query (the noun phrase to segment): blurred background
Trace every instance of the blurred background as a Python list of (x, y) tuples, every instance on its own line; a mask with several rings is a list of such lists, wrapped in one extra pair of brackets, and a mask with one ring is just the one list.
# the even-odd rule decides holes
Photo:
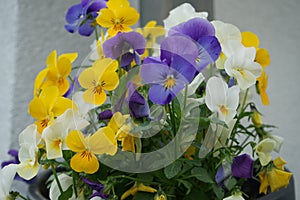
[[(263, 106), (257, 98), (258, 109), (264, 114), (263, 121), (277, 126), (273, 133), (282, 136), (285, 140), (280, 154), (288, 163), (287, 167), (295, 174), (296, 194), (300, 198), (299, 184), (300, 176), (299, 150), (300, 144), (299, 118), (300, 114), (300, 77), (299, 55), (300, 43), (300, 0), (294, 0), (285, 1), (279, 0), (253, 0), (249, 1), (233, 0), (218, 0), (212, 1), (202, 0), (191, 0), (187, 1), (177, 0), (145, 0), (141, 1), (134, 0), (130, 1), (141, 13), (141, 25), (145, 24), (148, 20), (155, 19), (160, 23), (168, 14), (169, 10), (184, 2), (189, 2), (199, 11), (208, 11), (210, 20), (215, 19), (234, 24), (242, 31), (252, 31), (260, 37), (260, 47), (268, 49), (271, 57), (271, 65), (265, 69), (269, 77), (269, 84), (267, 92), (270, 100), (270, 106)], [(65, 18), (65, 12), (72, 5), (81, 1), (79, 0), (49, 1), (29, 0), (15, 1), (2, 0), (0, 10), (0, 40), (1, 44), (0, 53), (0, 102), (0, 161), (7, 159), (7, 151), (11, 148), (18, 148), (18, 134), (33, 121), (27, 112), (28, 104), (32, 98), (33, 82), (36, 75), (44, 67), (47, 56), (55, 48), (59, 54), (69, 52), (78, 52), (79, 56), (75, 64), (79, 65), (90, 50), (90, 46), (95, 38), (92, 36), (88, 38), (82, 37), (77, 34), (71, 34), (64, 30)]]

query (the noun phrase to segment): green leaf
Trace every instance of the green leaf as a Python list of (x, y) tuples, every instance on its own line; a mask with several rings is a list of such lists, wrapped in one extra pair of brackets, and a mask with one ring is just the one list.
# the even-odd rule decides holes
[(209, 197), (208, 197), (206, 193), (200, 190), (193, 189), (190, 194), (184, 197), (183, 200), (196, 200), (194, 199), (209, 200), (213, 198)]
[(176, 161), (164, 168), (164, 173), (167, 178), (170, 179), (176, 176), (181, 170), (182, 166), (181, 162), (177, 160), (178, 161)]
[(216, 195), (218, 199), (223, 199), (224, 195), (224, 193), (223, 189), (215, 185), (213, 185), (213, 190)]
[(229, 191), (232, 190), (237, 183), (237, 180), (235, 178), (231, 177), (226, 181), (226, 186)]
[(61, 194), (58, 198), (58, 200), (65, 200), (71, 198), (73, 194), (73, 190), (72, 187), (74, 185), (69, 186), (69, 188)]
[(191, 170), (191, 175), (195, 176), (197, 179), (203, 182), (208, 183), (214, 183), (214, 182), (210, 176), (209, 175), (206, 169), (200, 167), (196, 167)]
[(193, 187), (192, 183), (188, 182), (190, 181), (182, 180), (178, 180), (181, 185), (182, 183), (187, 190), (186, 195), (188, 195), (191, 191)]

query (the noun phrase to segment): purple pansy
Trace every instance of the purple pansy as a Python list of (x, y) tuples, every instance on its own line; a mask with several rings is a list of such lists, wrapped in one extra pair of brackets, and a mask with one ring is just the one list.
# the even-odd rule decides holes
[(197, 55), (197, 45), (190, 39), (186, 37), (180, 36), (175, 36), (173, 37), (168, 37), (163, 40), (160, 47), (161, 49), (161, 53), (160, 58), (149, 57), (144, 59), (144, 62), (140, 70), (140, 74), (144, 82), (151, 85), (148, 94), (149, 94), (149, 98), (152, 102), (157, 104), (164, 105), (170, 103), (177, 94), (184, 88), (186, 84), (190, 83), (193, 79), (195, 75), (196, 71), (195, 66), (195, 62)]
[(98, 11), (101, 9), (106, 7), (106, 1), (104, 0), (82, 0), (81, 3), (77, 4), (74, 5), (69, 8), (66, 14), (66, 18), (67, 24), (66, 23), (65, 28), (69, 33), (75, 33), (78, 29), (78, 33), (83, 36), (89, 36), (93, 33), (94, 29), (95, 18), (98, 16)]
[(133, 60), (138, 64), (140, 64), (140, 59), (139, 55), (143, 54), (145, 50), (146, 42), (144, 38), (140, 33), (134, 32), (120, 32), (115, 36), (107, 40), (103, 43), (103, 51), (106, 57), (113, 58), (111, 59), (116, 59), (120, 58), (120, 66), (124, 68), (125, 70), (129, 70), (130, 69), (130, 65)]
[(232, 175), (235, 177), (240, 178), (252, 178), (253, 174), (253, 165), (254, 161), (253, 160), (248, 154), (243, 154), (238, 156), (233, 159), (233, 162), (231, 166)]
[(98, 119), (101, 120), (107, 120), (111, 119), (112, 115), (113, 117), (113, 112), (110, 110), (106, 110), (102, 111), (102, 112), (98, 114)]
[(148, 102), (145, 99), (136, 89), (133, 83), (131, 82), (130, 81), (127, 85), (128, 89), (128, 95), (126, 99), (129, 108), (130, 114), (130, 115), (134, 117), (135, 118), (141, 118), (146, 117), (148, 118), (150, 114), (150, 110)]
[(221, 186), (223, 185), (225, 180), (230, 177), (231, 173), (231, 164), (228, 162), (223, 163), (220, 167), (219, 167), (215, 177), (216, 183), (219, 185), (217, 186)]
[(194, 18), (186, 22), (180, 24), (170, 29), (169, 34), (168, 32), (169, 36), (180, 35), (184, 35), (189, 37), (196, 41), (198, 45), (198, 52), (199, 50), (197, 61), (197, 71), (199, 72), (203, 70), (208, 64), (212, 63), (216, 60), (217, 60), (219, 56), (221, 51), (221, 47), (219, 42), (217, 38), (215, 36), (215, 30), (213, 26), (208, 20), (200, 18)]
[(89, 198), (90, 199), (94, 197), (100, 197), (104, 199), (106, 199), (110, 196), (107, 194), (103, 194), (104, 186), (103, 184), (96, 182), (91, 181), (85, 178), (82, 178), (83, 182), (85, 182), (87, 184), (95, 191)]

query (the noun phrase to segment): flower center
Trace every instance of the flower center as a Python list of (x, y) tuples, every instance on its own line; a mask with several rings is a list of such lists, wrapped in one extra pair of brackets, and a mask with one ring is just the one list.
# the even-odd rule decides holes
[(173, 75), (171, 75), (167, 77), (163, 85), (166, 89), (169, 89), (174, 87), (176, 83), (176, 81)]
[(98, 93), (96, 94), (101, 94), (102, 92), (102, 88), (99, 84), (98, 86), (94, 87), (94, 92), (93, 90), (94, 94)]
[(222, 105), (221, 105), (219, 109), (220, 109), (221, 113), (226, 116), (227, 114), (228, 116), (228, 110), (226, 106)]
[(89, 161), (92, 157), (92, 153), (90, 151), (86, 150), (84, 151), (79, 155), (83, 158), (87, 158)]

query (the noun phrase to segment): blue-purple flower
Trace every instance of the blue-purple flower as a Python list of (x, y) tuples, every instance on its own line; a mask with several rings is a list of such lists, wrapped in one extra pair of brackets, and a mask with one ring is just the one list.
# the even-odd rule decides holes
[(78, 29), (78, 33), (83, 36), (90, 36), (93, 32), (94, 31), (95, 19), (98, 15), (98, 11), (101, 9), (106, 7), (106, 1), (104, 0), (82, 0), (81, 3), (77, 4), (74, 5), (69, 8), (66, 14), (66, 18), (67, 24), (66, 23), (65, 28), (69, 33), (75, 33)]
[(254, 162), (252, 158), (247, 154), (243, 154), (238, 156), (233, 159), (233, 162), (231, 166), (232, 174), (234, 177), (241, 178), (252, 178), (253, 174), (253, 164)]
[(129, 70), (130, 68), (131, 63), (133, 60), (137, 63), (135, 64), (140, 64), (141, 61), (139, 56), (143, 54), (145, 50), (146, 42), (144, 38), (140, 33), (134, 32), (119, 32), (118, 34), (111, 38), (107, 40), (103, 43), (103, 51), (106, 57), (108, 57), (114, 59), (120, 59), (120, 66), (124, 68), (125, 70)]
[(148, 102), (145, 99), (136, 89), (133, 83), (131, 82), (130, 82), (127, 84), (128, 88), (128, 92), (126, 100), (129, 108), (130, 114), (132, 117), (137, 118), (141, 118), (145, 117), (148, 118), (150, 114), (150, 110)]
[(108, 120), (112, 118), (113, 114), (114, 113), (110, 110), (109, 109), (105, 110), (98, 114), (98, 119), (101, 120)]
[(196, 73), (195, 67), (196, 63), (195, 61), (197, 56), (198, 51), (197, 46), (192, 40), (184, 36), (174, 36), (172, 37), (168, 37), (163, 40), (160, 47), (161, 49), (161, 53), (160, 58), (149, 57), (145, 59), (143, 64), (140, 70), (140, 74), (144, 82), (151, 85), (148, 94), (149, 94), (149, 98), (152, 102), (157, 104), (164, 105), (170, 103), (177, 94), (184, 88), (186, 84), (190, 83), (193, 79)]
[(106, 199), (110, 196), (108, 194), (104, 194), (103, 192), (104, 188), (104, 185), (100, 183), (91, 181), (85, 178), (82, 178), (83, 182), (85, 182), (87, 184), (95, 191), (89, 198), (90, 199), (94, 197), (100, 197), (104, 199)]
[(219, 56), (221, 51), (221, 47), (219, 42), (217, 38), (215, 36), (215, 30), (213, 26), (208, 20), (200, 18), (194, 18), (186, 22), (180, 24), (170, 29), (169, 33), (169, 36), (180, 35), (184, 35), (189, 37), (193, 39), (198, 44), (198, 48), (197, 67), (197, 71), (199, 72), (203, 70), (207, 65), (212, 63), (217, 60)]

